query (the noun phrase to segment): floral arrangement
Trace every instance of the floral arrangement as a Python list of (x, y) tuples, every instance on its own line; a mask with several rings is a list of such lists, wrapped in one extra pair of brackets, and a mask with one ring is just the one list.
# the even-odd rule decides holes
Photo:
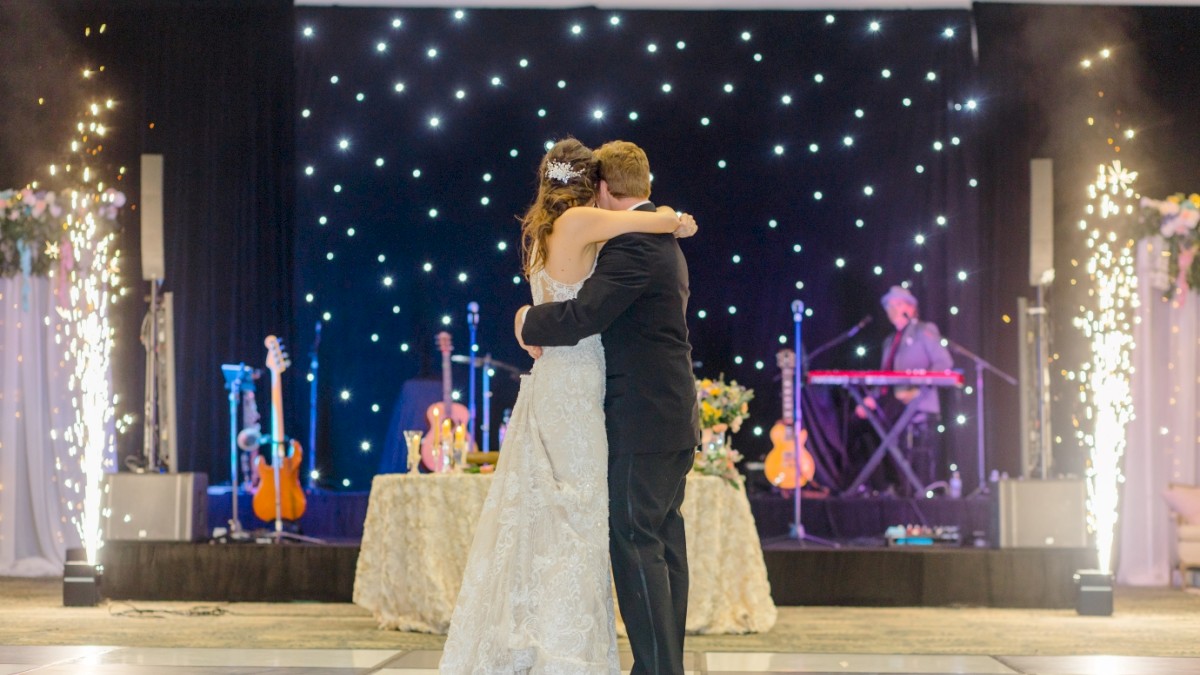
[(66, 215), (74, 209), (81, 218), (91, 211), (109, 221), (115, 221), (119, 208), (125, 204), (125, 196), (112, 188), (96, 197), (100, 203), (93, 210), (92, 205), (73, 205), (51, 191), (37, 191), (28, 188), (21, 190), (0, 190), (0, 277), (25, 276), (46, 276), (57, 259), (70, 259), (70, 249), (66, 242)]
[(728, 430), (737, 433), (748, 414), (748, 402), (754, 398), (753, 390), (740, 386), (735, 379), (726, 384), (723, 374), (715, 380), (707, 378), (696, 381), (697, 395), (700, 407), (701, 428), (716, 433), (723, 433)]
[(1179, 290), (1200, 290), (1200, 259), (1196, 256), (1200, 248), (1200, 238), (1196, 229), (1200, 221), (1200, 194), (1194, 193), (1186, 197), (1181, 192), (1160, 201), (1144, 197), (1140, 200), (1141, 212), (1140, 224), (1142, 237), (1157, 234), (1166, 241), (1168, 256), (1168, 278), (1171, 282), (1164, 294), (1170, 300)]
[(700, 411), (700, 424), (702, 431), (702, 442), (696, 457), (694, 470), (700, 473), (724, 478), (734, 487), (741, 487), (741, 477), (735, 466), (743, 457), (728, 442), (727, 431), (737, 432), (748, 415), (748, 402), (754, 398), (753, 390), (743, 387), (734, 380), (726, 382), (723, 375), (715, 379), (704, 378), (696, 381), (696, 388)]
[(729, 445), (727, 437), (723, 434), (714, 435), (708, 442), (702, 442), (696, 455), (693, 471), (703, 474), (722, 478), (735, 488), (741, 488), (742, 478), (735, 465), (742, 460), (743, 456)]

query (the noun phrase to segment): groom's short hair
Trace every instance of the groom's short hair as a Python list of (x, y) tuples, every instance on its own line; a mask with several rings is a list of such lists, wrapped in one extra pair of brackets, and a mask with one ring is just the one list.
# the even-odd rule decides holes
[(630, 142), (616, 140), (605, 144), (594, 151), (594, 156), (598, 163), (600, 179), (607, 182), (609, 192), (616, 198), (632, 197), (644, 199), (650, 197), (650, 173), (647, 155), (639, 146)]

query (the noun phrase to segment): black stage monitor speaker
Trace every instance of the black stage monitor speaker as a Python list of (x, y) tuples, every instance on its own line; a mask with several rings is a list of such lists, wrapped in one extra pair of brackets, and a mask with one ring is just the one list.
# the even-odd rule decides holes
[(105, 540), (120, 541), (195, 541), (207, 538), (207, 476), (199, 473), (114, 473), (106, 475), (103, 493), (102, 523)]
[(1084, 479), (1057, 479), (1053, 480), (1001, 480), (998, 487), (999, 544), (1001, 548), (1086, 548), (1090, 545), (1087, 531), (1086, 486)]

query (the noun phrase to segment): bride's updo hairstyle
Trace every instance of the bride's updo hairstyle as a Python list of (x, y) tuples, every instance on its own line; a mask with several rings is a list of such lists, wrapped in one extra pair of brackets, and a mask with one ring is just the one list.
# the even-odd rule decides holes
[(553, 145), (541, 161), (538, 171), (538, 189), (535, 199), (522, 219), (522, 242), (523, 270), (526, 278), (545, 265), (547, 252), (546, 239), (552, 231), (555, 220), (568, 209), (577, 206), (591, 205), (595, 201), (598, 183), (598, 163), (594, 158), (592, 150), (574, 138), (566, 138)]

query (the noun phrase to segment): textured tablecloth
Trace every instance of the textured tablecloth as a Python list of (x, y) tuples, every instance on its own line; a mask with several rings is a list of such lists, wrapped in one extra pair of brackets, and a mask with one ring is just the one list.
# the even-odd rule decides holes
[[(382, 628), (432, 633), (447, 632), (478, 515), (491, 482), (490, 476), (446, 474), (385, 474), (374, 477), (356, 572), (353, 602), (372, 612)], [(721, 479), (694, 474), (689, 477), (683, 511), (686, 524), (690, 574), (687, 632), (695, 634), (736, 634), (769, 631), (776, 620), (760, 544), (744, 489), (734, 489)]]

